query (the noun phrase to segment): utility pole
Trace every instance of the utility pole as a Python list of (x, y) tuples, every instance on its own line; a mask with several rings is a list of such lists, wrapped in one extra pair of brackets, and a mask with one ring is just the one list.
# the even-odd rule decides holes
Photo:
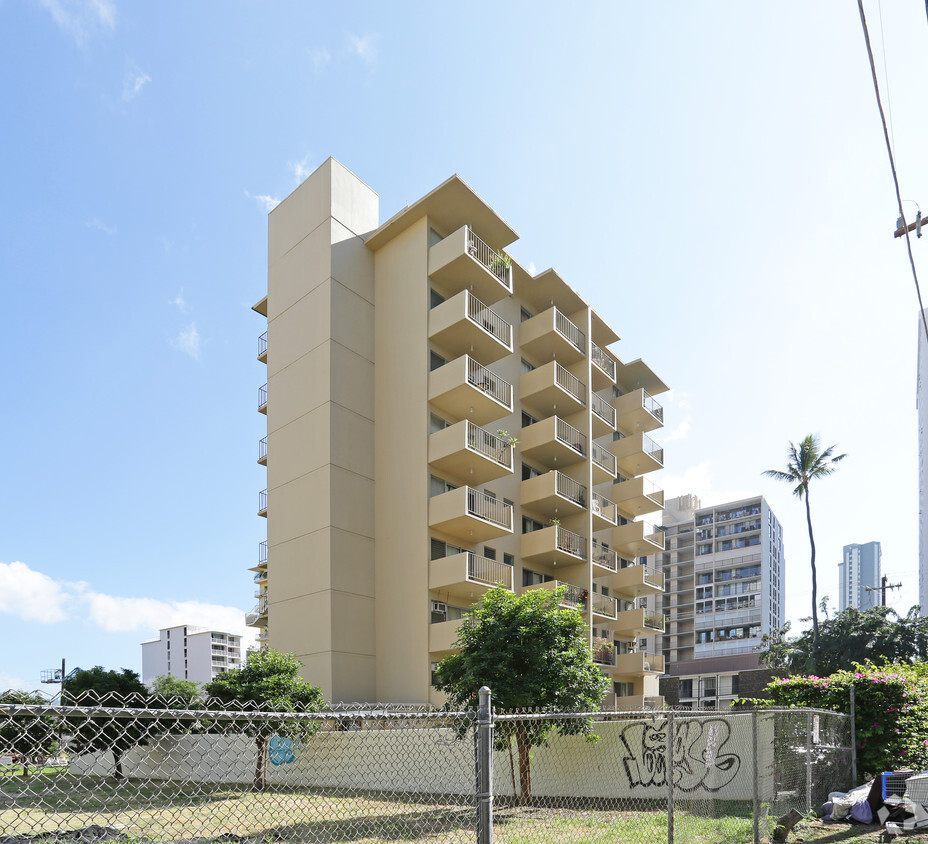
[(886, 593), (887, 589), (894, 589), (903, 587), (901, 583), (889, 584), (887, 583), (888, 577), (884, 574), (881, 579), (881, 586), (877, 587), (864, 587), (865, 591), (870, 592), (874, 592), (878, 591), (881, 592), (881, 606), (886, 606)]

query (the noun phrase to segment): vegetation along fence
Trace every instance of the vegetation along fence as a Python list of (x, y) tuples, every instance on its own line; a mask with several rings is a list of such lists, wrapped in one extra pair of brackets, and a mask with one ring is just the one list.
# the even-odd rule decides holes
[[(477, 711), (454, 712), (396, 705), (344, 707), (318, 713), (282, 713), (221, 709), (213, 701), (197, 702), (197, 709), (0, 703), (0, 842), (52, 841), (263, 842), (409, 841), (516, 842), (757, 842), (768, 837), (773, 819), (794, 807), (804, 812), (822, 803), (829, 791), (850, 788), (850, 724), (845, 714), (800, 709), (730, 713), (665, 711), (603, 713), (493, 712), (488, 690), (481, 690)], [(581, 734), (589, 723), (597, 740)]]

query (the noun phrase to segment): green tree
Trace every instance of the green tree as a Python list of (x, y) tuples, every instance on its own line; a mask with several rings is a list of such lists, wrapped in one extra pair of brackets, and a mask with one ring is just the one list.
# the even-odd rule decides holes
[(812, 592), (812, 624), (813, 660), (819, 636), (817, 586), (816, 555), (809, 501), (809, 485), (812, 480), (828, 476), (835, 471), (835, 464), (844, 459), (848, 455), (844, 454), (833, 456), (834, 445), (821, 451), (819, 438), (813, 434), (803, 439), (798, 446), (791, 442), (787, 453), (787, 466), (785, 471), (771, 469), (763, 472), (765, 476), (786, 482), (796, 484), (793, 490), (794, 495), (805, 501), (806, 512), (811, 552)]
[(275, 719), (272, 715), (262, 715), (257, 713), (317, 712), (326, 706), (321, 690), (299, 677), (299, 671), (302, 665), (292, 654), (284, 654), (270, 648), (250, 652), (242, 669), (225, 672), (204, 686), (204, 690), (211, 698), (207, 703), (210, 708), (233, 705), (256, 712), (255, 717), (247, 722), (243, 732), (255, 740), (257, 752), (254, 790), (263, 790), (266, 786), (266, 766), (268, 741), (274, 734), (302, 741), (318, 730), (318, 723), (313, 721)]
[(180, 705), (189, 706), (198, 701), (200, 692), (199, 686), (195, 681), (181, 679), (169, 674), (157, 676), (151, 684), (153, 693), (164, 700), (169, 705)]
[[(122, 758), (125, 752), (135, 746), (146, 743), (156, 723), (153, 719), (134, 717), (116, 717), (103, 713), (84, 716), (68, 716), (67, 728), (71, 736), (69, 748), (74, 753), (112, 752), (114, 760), (114, 779), (123, 779)], [(148, 708), (151, 702), (149, 690), (141, 681), (137, 673), (128, 669), (108, 670), (96, 665), (93, 669), (78, 670), (64, 682), (62, 698), (70, 706), (95, 706), (137, 709)], [(159, 730), (163, 730), (165, 725), (157, 724)]]
[(914, 606), (904, 617), (887, 607), (876, 607), (863, 611), (850, 607), (832, 618), (826, 618), (820, 623), (818, 644), (814, 646), (812, 631), (807, 629), (793, 639), (788, 638), (789, 625), (773, 634), (769, 634), (763, 638), (760, 658), (766, 666), (793, 674), (804, 673), (813, 662), (818, 673), (825, 676), (869, 660), (912, 663), (928, 659), (928, 618), (919, 616), (919, 606)]
[[(485, 684), (491, 689), (495, 706), (501, 710), (533, 709), (554, 712), (590, 711), (598, 708), (608, 688), (608, 681), (592, 660), (592, 652), (583, 616), (578, 610), (561, 608), (565, 586), (553, 593), (542, 589), (528, 591), (518, 596), (498, 586), (488, 591), (463, 620), (458, 630), (457, 652), (438, 663), (434, 686), (447, 694), (449, 708), (462, 709), (475, 706), (478, 689)], [(531, 797), (530, 748), (545, 744), (552, 728), (563, 734), (582, 734), (594, 741), (591, 719), (577, 719), (500, 722), (496, 725), (496, 749), (511, 749), (514, 739), (518, 753), (520, 801), (527, 802)]]
[(11, 690), (0, 694), (0, 709), (5, 705), (25, 705), (46, 707), (46, 712), (34, 713), (23, 711), (0, 711), (0, 747), (21, 758), (24, 778), (29, 776), (30, 760), (36, 761), (55, 752), (58, 747), (57, 722), (52, 710), (47, 707), (48, 702), (42, 696), (22, 691)]

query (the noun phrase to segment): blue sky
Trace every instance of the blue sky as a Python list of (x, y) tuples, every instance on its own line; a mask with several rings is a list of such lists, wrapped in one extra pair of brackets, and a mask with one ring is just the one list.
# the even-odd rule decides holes
[[(654, 479), (672, 495), (695, 491), (706, 505), (757, 493), (766, 495), (787, 531), (787, 615), (797, 620), (809, 612), (808, 546), (802, 505), (760, 471), (783, 465), (787, 443), (814, 431), (849, 455), (837, 474), (812, 490), (822, 593), (834, 596), (842, 544), (880, 540), (887, 574), (905, 584), (891, 599), (902, 610), (917, 601), (916, 299), (903, 244), (893, 240), (895, 201), (856, 8), (848, 3), (605, 3), (419, 4), (280, 2), (128, 3), (121, 0), (3, 0), (0, 4), (0, 154), (4, 163), (0, 209), (5, 453), (0, 518), (0, 685), (36, 686), (39, 670), (59, 664), (141, 668), (140, 642), (178, 621), (237, 628), (253, 602), (250, 572), (266, 523), (254, 515), (265, 471), (254, 462), (265, 419), (254, 411), (265, 372), (254, 356), (262, 322), (249, 308), (266, 290), (266, 212), (331, 154), (379, 191), (383, 220), (457, 171), (523, 235), (510, 251), (526, 266), (555, 267), (623, 336), (613, 350), (624, 360), (644, 357), (673, 388), (663, 399), (668, 425), (655, 438), (665, 447), (667, 468)], [(923, 68), (928, 32), (923, 3), (865, 3), (905, 199), (928, 201)], [(924, 266), (928, 240), (914, 242), (917, 266)]]

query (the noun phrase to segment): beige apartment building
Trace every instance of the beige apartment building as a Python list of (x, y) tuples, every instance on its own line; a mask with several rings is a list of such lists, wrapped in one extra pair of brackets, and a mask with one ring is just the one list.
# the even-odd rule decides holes
[(259, 497), (268, 532), (254, 567), (257, 604), (248, 618), (264, 643), (299, 656), (306, 676), (332, 701), (441, 702), (430, 681), (433, 665), (452, 651), (461, 618), (486, 590), (498, 583), (515, 591), (568, 585), (564, 603), (583, 611), (594, 657), (614, 683), (604, 706), (633, 709), (661, 704), (656, 680), (664, 672), (663, 657), (638, 650), (638, 638), (663, 630), (663, 617), (645, 610), (640, 599), (663, 591), (663, 573), (634, 561), (663, 549), (663, 532), (638, 518), (662, 510), (663, 494), (645, 475), (663, 467), (663, 451), (648, 435), (663, 424), (663, 410), (652, 396), (668, 388), (641, 359), (625, 363), (608, 350), (620, 337), (553, 269), (532, 275), (503, 251), (518, 238), (512, 227), (455, 175), (381, 225), (377, 194), (333, 158), (328, 160), (269, 214), (267, 295), (254, 307), (268, 322), (259, 342), (259, 359), (267, 364), (267, 383), (259, 392), (259, 410), (267, 416), (267, 434), (259, 446), (259, 462), (267, 466), (267, 488)]

